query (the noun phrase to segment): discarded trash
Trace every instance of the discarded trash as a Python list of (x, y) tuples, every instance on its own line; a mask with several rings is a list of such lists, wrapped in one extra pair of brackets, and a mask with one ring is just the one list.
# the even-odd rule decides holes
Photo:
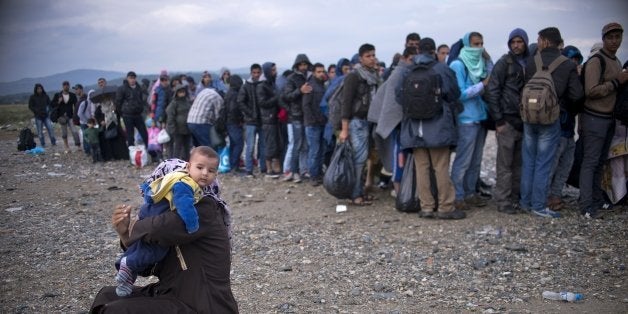
[(572, 302), (579, 301), (583, 299), (583, 295), (578, 293), (566, 292), (565, 291), (561, 292), (544, 291), (542, 295), (544, 299), (554, 300), (559, 301), (565, 301)]
[(21, 205), (20, 207), (16, 207), (6, 208), (5, 211), (10, 212), (14, 212), (22, 210), (23, 208)]
[(346, 212), (347, 210), (347, 206), (345, 205), (337, 205), (336, 208), (336, 213)]
[(50, 176), (56, 177), (57, 176), (65, 176), (65, 173), (64, 173), (48, 172), (47, 175)]
[(26, 150), (25, 153), (31, 155), (38, 155), (43, 154), (45, 153), (45, 149), (42, 147), (37, 146), (37, 147), (34, 148), (29, 150)]

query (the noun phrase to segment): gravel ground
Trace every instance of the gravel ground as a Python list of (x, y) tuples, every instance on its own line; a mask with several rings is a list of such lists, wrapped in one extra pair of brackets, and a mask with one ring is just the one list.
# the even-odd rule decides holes
[[(626, 280), (627, 225), (628, 211), (620, 207), (607, 214), (604, 220), (590, 221), (578, 217), (574, 204), (577, 191), (567, 189), (569, 209), (563, 210), (564, 218), (553, 220), (522, 214), (511, 216), (498, 213), (493, 204), (468, 212), (468, 218), (460, 221), (427, 220), (393, 210), (394, 203), (387, 190), (376, 192), (379, 199), (370, 207), (350, 207), (346, 213), (335, 213), (337, 202), (320, 187), (312, 187), (308, 184), (289, 184), (262, 178), (248, 179), (231, 175), (223, 175), (223, 194), (233, 207), (235, 224), (232, 271), (232, 287), (242, 313), (372, 313), (469, 312), (488, 313), (509, 312), (526, 313), (555, 312), (628, 313), (628, 284)], [(108, 222), (113, 205), (122, 202), (139, 205), (141, 200), (135, 186), (150, 172), (151, 168), (137, 169), (123, 161), (94, 164), (81, 152), (64, 153), (59, 147), (39, 156), (29, 156), (16, 151), (17, 126), (4, 126), (0, 131), (0, 191), (0, 313), (74, 313), (87, 311), (100, 286), (114, 284), (114, 260), (120, 252), (115, 235)], [(577, 304), (543, 300), (541, 292), (567, 290), (584, 294), (585, 299)], [(482, 174), (487, 181), (494, 183), (494, 134), (489, 134)], [(153, 278), (139, 280), (143, 285)]]

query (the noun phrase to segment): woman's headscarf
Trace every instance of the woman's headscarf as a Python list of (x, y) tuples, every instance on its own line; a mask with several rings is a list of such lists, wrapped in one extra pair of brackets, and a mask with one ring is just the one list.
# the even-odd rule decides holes
[[(228, 232), (229, 240), (231, 241), (233, 233), (232, 220), (232, 211), (225, 201), (220, 196), (220, 183), (217, 177), (212, 184), (203, 188), (203, 196), (208, 196), (215, 200), (223, 210), (223, 220)], [(158, 165), (150, 176), (144, 181), (143, 186), (147, 185), (171, 172), (184, 170), (188, 163), (178, 158), (171, 158), (163, 161)]]
[(467, 69), (472, 82), (476, 84), (481, 81), (481, 79), (487, 77), (485, 62), (483, 57), (484, 47), (470, 47), (470, 33), (466, 33), (463, 38), (463, 47), (461, 50), (458, 58), (463, 62)]

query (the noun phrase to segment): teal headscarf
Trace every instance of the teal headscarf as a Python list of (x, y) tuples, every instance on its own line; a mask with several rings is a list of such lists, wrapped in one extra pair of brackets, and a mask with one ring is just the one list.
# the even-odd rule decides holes
[(466, 33), (463, 38), (463, 47), (461, 50), (458, 58), (463, 62), (467, 69), (470, 77), (473, 83), (476, 84), (483, 78), (487, 75), (486, 71), (485, 62), (483, 56), (484, 48), (478, 48), (470, 46), (470, 33)]

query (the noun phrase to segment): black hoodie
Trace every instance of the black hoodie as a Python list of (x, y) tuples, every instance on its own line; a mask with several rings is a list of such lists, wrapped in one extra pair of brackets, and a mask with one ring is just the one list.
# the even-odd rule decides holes
[[(35, 118), (40, 119), (44, 119), (48, 117), (48, 108), (50, 104), (50, 98), (46, 93), (43, 86), (37, 82), (34, 87), (34, 93), (30, 96), (29, 101), (29, 108), (33, 113)], [(37, 92), (37, 87), (41, 87), (43, 93), (39, 94)]]
[(239, 108), (238, 104), (237, 99), (238, 94), (243, 84), (243, 81), (241, 77), (237, 75), (232, 75), (229, 82), (230, 86), (226, 95), (224, 103), (226, 108), (227, 116), (227, 124), (232, 124), (239, 125), (243, 123), (243, 117), (242, 113)]
[(294, 72), (288, 77), (283, 91), (282, 98), (288, 107), (289, 119), (292, 123), (294, 121), (303, 122), (302, 95), (300, 89), (303, 84), (307, 81), (307, 72), (304, 73), (297, 71), (298, 64), (304, 62), (311, 66), (311, 63), (305, 54), (299, 54), (296, 58), (293, 67)]
[(278, 123), (279, 97), (276, 90), (275, 79), (272, 75), (272, 67), (276, 64), (269, 62), (265, 62), (262, 67), (264, 76), (264, 79), (260, 79), (261, 83), (257, 85), (257, 97), (260, 109), (261, 120), (262, 124), (275, 125)]

